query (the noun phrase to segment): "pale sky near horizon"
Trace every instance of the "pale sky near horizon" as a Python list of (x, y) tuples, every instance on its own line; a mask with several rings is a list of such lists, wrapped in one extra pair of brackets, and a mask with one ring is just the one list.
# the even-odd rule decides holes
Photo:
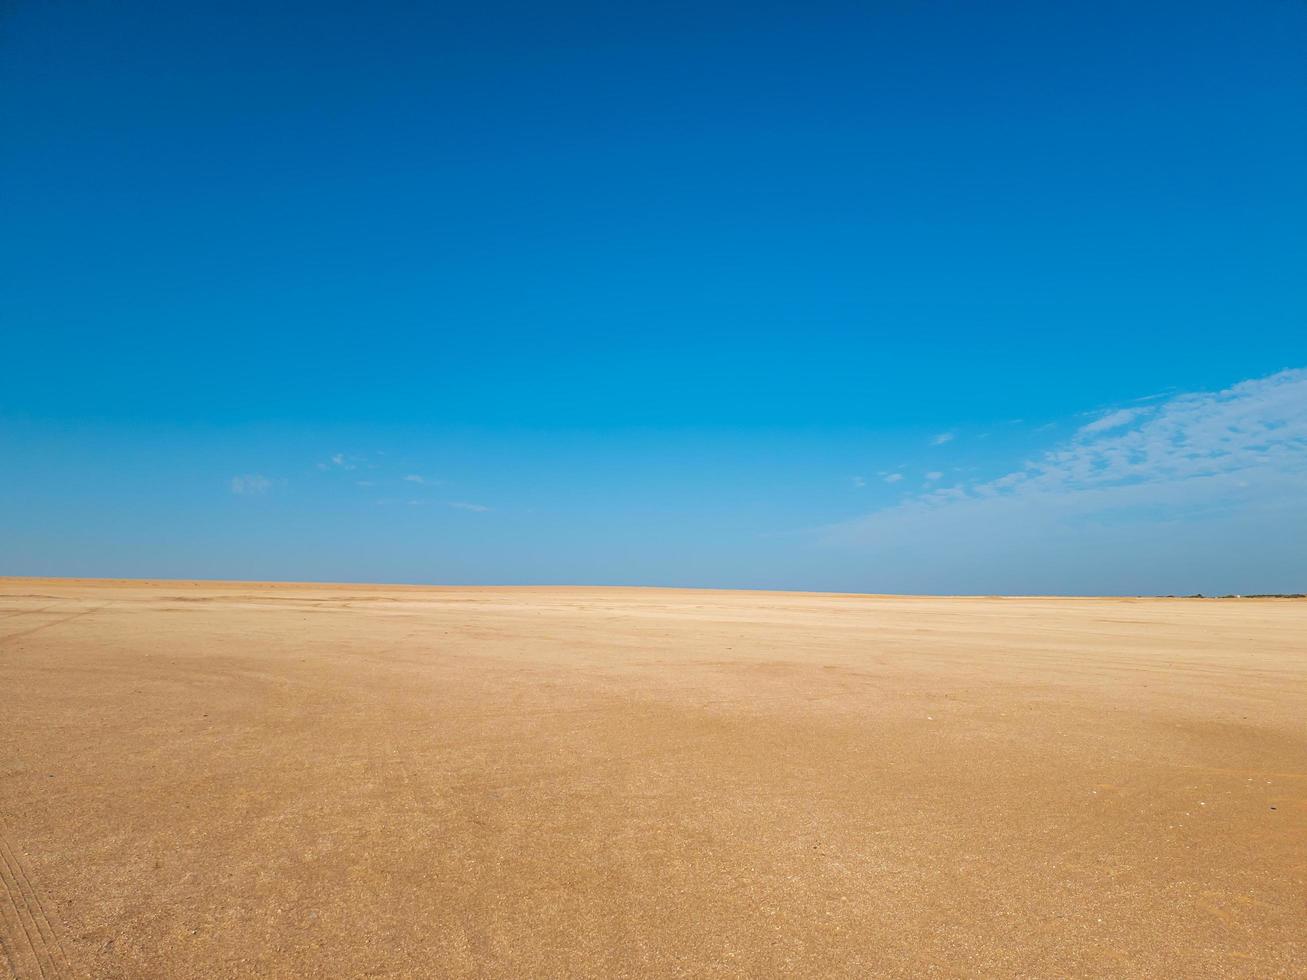
[(514, 584), (647, 584), (883, 592), (1156, 594), (1307, 591), (1307, 15), (1301, 3), (649, 5), (128, 3), (10, 4), (0, 16), (0, 261), (0, 574)]

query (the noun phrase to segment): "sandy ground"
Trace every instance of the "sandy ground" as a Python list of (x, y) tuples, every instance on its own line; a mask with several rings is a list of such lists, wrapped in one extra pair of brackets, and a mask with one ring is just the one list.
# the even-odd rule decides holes
[(423, 976), (1307, 976), (1307, 601), (941, 599), (623, 589), (473, 589), (0, 579), (0, 972), (24, 977)]

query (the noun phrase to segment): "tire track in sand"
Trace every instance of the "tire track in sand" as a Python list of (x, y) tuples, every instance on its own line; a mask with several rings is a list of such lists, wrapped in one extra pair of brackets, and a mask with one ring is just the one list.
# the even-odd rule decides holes
[[(33, 978), (52, 980), (79, 975), (72, 968), (61, 937), (62, 928), (56, 916), (53, 920), (46, 910), (46, 903), (31, 877), (11, 840), (0, 825), (0, 947), (10, 974), (18, 980)], [(109, 602), (62, 616), (30, 628), (0, 636), (0, 644), (104, 609)]]
[(0, 618), (9, 619), (27, 615), (31, 615), (57, 608), (62, 603), (57, 603), (49, 605), (35, 608), (36, 609), (22, 609), (15, 611), (6, 612)]
[(0, 644), (17, 638), (35, 633), (62, 623), (94, 613), (106, 608), (107, 603), (86, 609), (57, 618), (30, 628), (0, 636)]
[(60, 925), (46, 913), (46, 904), (11, 841), (0, 827), (0, 945), (12, 976), (20, 980), (31, 978), (50, 980), (76, 976), (63, 945)]

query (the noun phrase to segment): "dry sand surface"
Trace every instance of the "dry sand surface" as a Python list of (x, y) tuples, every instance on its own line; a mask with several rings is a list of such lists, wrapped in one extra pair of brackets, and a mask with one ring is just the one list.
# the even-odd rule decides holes
[(1307, 601), (927, 598), (629, 589), (488, 589), (0, 579), (0, 972), (22, 977), (427, 976), (1307, 976)]

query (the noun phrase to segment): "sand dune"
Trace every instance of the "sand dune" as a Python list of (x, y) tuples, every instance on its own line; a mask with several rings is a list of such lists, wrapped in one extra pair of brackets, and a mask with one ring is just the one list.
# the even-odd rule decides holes
[(23, 977), (418, 976), (1303, 976), (1307, 971), (1307, 602), (1288, 600), (947, 599), (625, 589), (477, 589), (1, 579), (0, 600), (0, 972)]

